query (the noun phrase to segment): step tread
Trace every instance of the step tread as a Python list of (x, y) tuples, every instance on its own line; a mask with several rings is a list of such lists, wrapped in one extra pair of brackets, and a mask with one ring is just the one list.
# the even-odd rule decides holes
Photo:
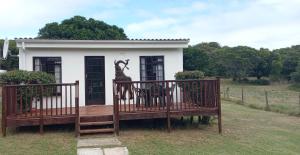
[(80, 122), (80, 126), (84, 126), (97, 125), (110, 125), (115, 123), (112, 121), (100, 121), (98, 122)]
[(82, 129), (78, 132), (82, 133), (99, 133), (110, 132), (114, 132), (114, 128), (107, 128), (103, 129), (86, 129), (82, 130)]

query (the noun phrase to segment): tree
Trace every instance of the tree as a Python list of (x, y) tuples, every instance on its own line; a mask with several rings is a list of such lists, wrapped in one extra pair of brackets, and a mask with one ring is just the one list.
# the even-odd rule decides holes
[(216, 66), (220, 67), (221, 65), (225, 72), (226, 76), (231, 77), (234, 81), (238, 80), (239, 81), (243, 78), (247, 77), (249, 72), (253, 69), (253, 61), (252, 63), (253, 58), (252, 58), (255, 54), (255, 49), (245, 46), (238, 46), (233, 48), (229, 47), (224, 47), (221, 49), (217, 51), (216, 58), (215, 57)]
[(183, 60), (184, 66), (183, 64), (184, 70), (196, 70), (207, 71), (208, 63), (209, 65), (208, 55), (204, 52), (201, 50), (194, 48), (196, 47), (189, 46), (188, 48), (184, 49), (183, 56)]
[[(297, 82), (295, 83), (300, 83), (300, 65), (299, 65), (296, 67), (296, 71), (292, 73), (291, 72), (291, 77), (293, 81)], [(299, 64), (300, 64), (299, 62), (298, 65)]]
[(128, 39), (123, 29), (118, 27), (114, 25), (109, 25), (102, 21), (99, 21), (92, 18), (86, 19), (85, 17), (79, 16), (74, 16), (74, 17), (64, 20), (60, 23), (55, 22), (46, 24), (44, 27), (39, 30), (38, 37), (36, 38), (45, 39), (64, 39), (85, 40), (119, 40)]
[(269, 76), (271, 67), (272, 60), (270, 58), (271, 52), (267, 49), (262, 48), (259, 50), (255, 50), (252, 56), (250, 58), (249, 56), (252, 65), (253, 67), (251, 71), (250, 70), (250, 75), (254, 76), (258, 79), (262, 79), (260, 78), (264, 76), (266, 77)]
[(278, 49), (273, 51), (273, 53), (276, 53), (280, 55), (282, 59), (282, 69), (281, 74), (285, 79), (290, 80), (291, 80), (291, 73), (295, 72), (296, 70), (297, 65), (298, 67), (298, 63), (300, 60), (300, 45), (296, 45), (291, 47)]
[(270, 72), (270, 79), (273, 81), (279, 81), (281, 77), (282, 65), (283, 67), (282, 62), (280, 55), (276, 53), (272, 53), (272, 60)]

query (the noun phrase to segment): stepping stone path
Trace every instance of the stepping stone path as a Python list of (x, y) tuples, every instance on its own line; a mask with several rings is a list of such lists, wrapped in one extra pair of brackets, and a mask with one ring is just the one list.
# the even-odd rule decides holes
[(77, 148), (77, 155), (127, 155), (129, 154), (128, 151), (127, 147), (122, 146), (121, 142), (115, 137), (102, 137), (97, 138), (84, 138), (78, 139)]

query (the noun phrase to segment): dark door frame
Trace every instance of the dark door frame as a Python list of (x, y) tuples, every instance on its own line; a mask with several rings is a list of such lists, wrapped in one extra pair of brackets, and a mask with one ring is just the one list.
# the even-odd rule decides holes
[(106, 105), (106, 82), (105, 77), (106, 79), (105, 74), (105, 56), (84, 56), (84, 75), (85, 89), (84, 87), (85, 91), (85, 106), (90, 106), (88, 105), (87, 104), (87, 81), (86, 72), (86, 68), (87, 58), (96, 57), (102, 57), (103, 59), (104, 66), (103, 66), (104, 82), (104, 104), (98, 104), (101, 105)]

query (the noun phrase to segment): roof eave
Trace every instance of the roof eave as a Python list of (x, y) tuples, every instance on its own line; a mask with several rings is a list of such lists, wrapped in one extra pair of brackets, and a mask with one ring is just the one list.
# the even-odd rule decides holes
[(189, 40), (50, 40), (22, 39), (16, 39), (17, 47), (21, 48), (97, 48), (150, 48), (184, 48), (188, 47)]

